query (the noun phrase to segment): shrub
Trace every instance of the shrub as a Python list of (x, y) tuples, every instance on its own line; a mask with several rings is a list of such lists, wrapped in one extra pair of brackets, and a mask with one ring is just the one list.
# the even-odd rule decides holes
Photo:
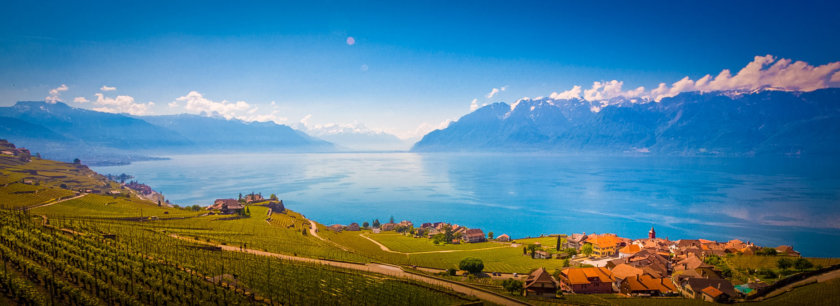
[(484, 267), (483, 261), (480, 259), (471, 257), (467, 257), (462, 260), (459, 264), (459, 269), (464, 270), (472, 274), (476, 274), (481, 273)]
[(523, 287), (523, 283), (520, 281), (516, 279), (508, 278), (510, 279), (505, 279), (502, 283), (502, 285), (504, 289), (512, 294), (521, 294)]

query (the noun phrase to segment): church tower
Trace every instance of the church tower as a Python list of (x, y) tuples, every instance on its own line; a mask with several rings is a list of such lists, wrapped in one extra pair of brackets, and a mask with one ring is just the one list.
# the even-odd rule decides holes
[(656, 233), (653, 227), (654, 226), (652, 226), (649, 232), (649, 239), (653, 239), (656, 238)]

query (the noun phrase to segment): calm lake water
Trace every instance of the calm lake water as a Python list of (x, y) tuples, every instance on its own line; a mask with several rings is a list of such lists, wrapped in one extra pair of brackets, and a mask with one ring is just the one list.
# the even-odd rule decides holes
[(94, 167), (99, 173), (126, 173), (162, 192), (175, 204), (208, 206), (216, 198), (236, 198), (239, 193), (260, 192), (265, 196), (275, 192), (289, 208), (325, 224), (371, 221), (376, 217), (384, 223), (392, 216), (398, 221), (405, 219), (416, 223), (446, 221), (514, 237), (537, 236), (541, 234), (582, 232), (593, 233), (613, 232), (628, 238), (644, 238), (651, 226), (655, 226), (658, 236), (672, 239), (703, 238), (723, 241), (735, 238), (769, 246), (789, 244), (809, 257), (840, 257), (840, 162), (832, 159), (751, 159), (572, 156), (546, 155), (366, 153), (278, 154), (190, 155), (171, 156), (170, 160), (138, 162), (126, 166)]

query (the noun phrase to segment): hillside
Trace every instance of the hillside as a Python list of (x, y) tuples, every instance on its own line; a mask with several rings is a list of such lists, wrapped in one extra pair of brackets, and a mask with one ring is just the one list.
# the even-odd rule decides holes
[(461, 118), (444, 129), (430, 132), (411, 149), (418, 152), (453, 151), (494, 151), (498, 152), (523, 151), (630, 153), (643, 153), (677, 155), (712, 155), (735, 156), (767, 154), (776, 155), (822, 155), (840, 153), (840, 89), (830, 88), (807, 92), (762, 91), (743, 93), (733, 92), (685, 93), (656, 102), (631, 101), (621, 98), (600, 102), (591, 102), (582, 100), (524, 99), (513, 104), (495, 103), (481, 108)]
[(48, 158), (65, 161), (80, 158), (88, 164), (109, 164), (148, 159), (152, 156), (174, 153), (218, 152), (267, 151), (329, 151), (334, 149), (331, 143), (312, 137), (284, 125), (266, 122), (245, 122), (241, 120), (185, 115), (134, 117), (128, 115), (107, 113), (72, 107), (60, 102), (29, 101), (18, 103), (10, 107), (0, 107), (0, 137), (26, 147)]

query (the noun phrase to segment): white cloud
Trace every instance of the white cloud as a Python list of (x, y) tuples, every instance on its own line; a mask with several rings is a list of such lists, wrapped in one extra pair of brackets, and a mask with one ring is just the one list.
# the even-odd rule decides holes
[[(675, 96), (682, 92), (699, 91), (703, 92), (737, 90), (756, 90), (762, 88), (773, 88), (782, 90), (801, 91), (811, 91), (832, 86), (840, 86), (840, 62), (834, 62), (818, 66), (813, 66), (805, 62), (775, 57), (771, 55), (757, 56), (749, 63), (734, 75), (727, 69), (722, 70), (717, 76), (706, 75), (694, 81), (687, 76), (671, 84), (661, 83), (655, 88), (649, 91), (642, 87), (631, 90), (623, 91), (623, 81), (614, 80), (603, 82), (593, 82), (592, 88), (584, 90), (580, 95), (580, 86), (575, 86), (570, 90), (550, 94), (552, 99), (563, 99), (580, 98), (592, 102), (605, 101), (616, 97), (633, 98), (639, 98), (643, 101), (653, 100), (657, 102), (664, 98)], [(599, 109), (605, 105), (593, 105), (593, 109)]]
[(506, 85), (499, 88), (492, 88), (491, 91), (485, 96), (489, 99), (501, 92), (506, 90), (509, 87)]
[(49, 96), (45, 97), (45, 102), (54, 104), (55, 103), (59, 101), (63, 101), (60, 97), (61, 92), (67, 91), (69, 88), (66, 84), (62, 84), (58, 87), (50, 90), (49, 92)]
[(355, 44), (355, 42), (356, 42), (354, 37), (350, 36), (346, 38), (346, 44), (351, 46)]
[(111, 87), (106, 85), (104, 85), (99, 89), (102, 91), (114, 91), (118, 88), (115, 87)]
[(73, 101), (73, 102), (80, 103), (85, 103), (90, 102), (89, 100), (84, 97), (75, 97)]
[(581, 86), (577, 85), (575, 85), (572, 89), (561, 92), (560, 93), (554, 92), (550, 95), (550, 98), (556, 100), (567, 100), (575, 98), (580, 98), (581, 96), (582, 90)]
[(96, 93), (97, 99), (93, 102), (100, 106), (92, 109), (93, 110), (112, 113), (127, 113), (133, 115), (144, 115), (149, 114), (149, 108), (154, 106), (154, 102), (140, 103), (136, 103), (133, 97), (125, 95), (119, 95), (115, 97), (106, 97), (101, 93)]
[(209, 115), (218, 115), (223, 117), (228, 120), (237, 119), (250, 122), (251, 121), (266, 122), (271, 121), (277, 124), (284, 124), (289, 118), (279, 116), (278, 111), (273, 111), (269, 113), (261, 113), (258, 108), (244, 101), (228, 102), (227, 100), (215, 101), (206, 98), (200, 93), (196, 91), (190, 91), (187, 95), (176, 98), (176, 100), (168, 104), (172, 108), (179, 107), (179, 102), (185, 102), (184, 109), (189, 113)]
[(473, 99), (471, 102), (470, 107), (470, 111), (474, 111), (479, 108), (478, 101), (478, 99)]

